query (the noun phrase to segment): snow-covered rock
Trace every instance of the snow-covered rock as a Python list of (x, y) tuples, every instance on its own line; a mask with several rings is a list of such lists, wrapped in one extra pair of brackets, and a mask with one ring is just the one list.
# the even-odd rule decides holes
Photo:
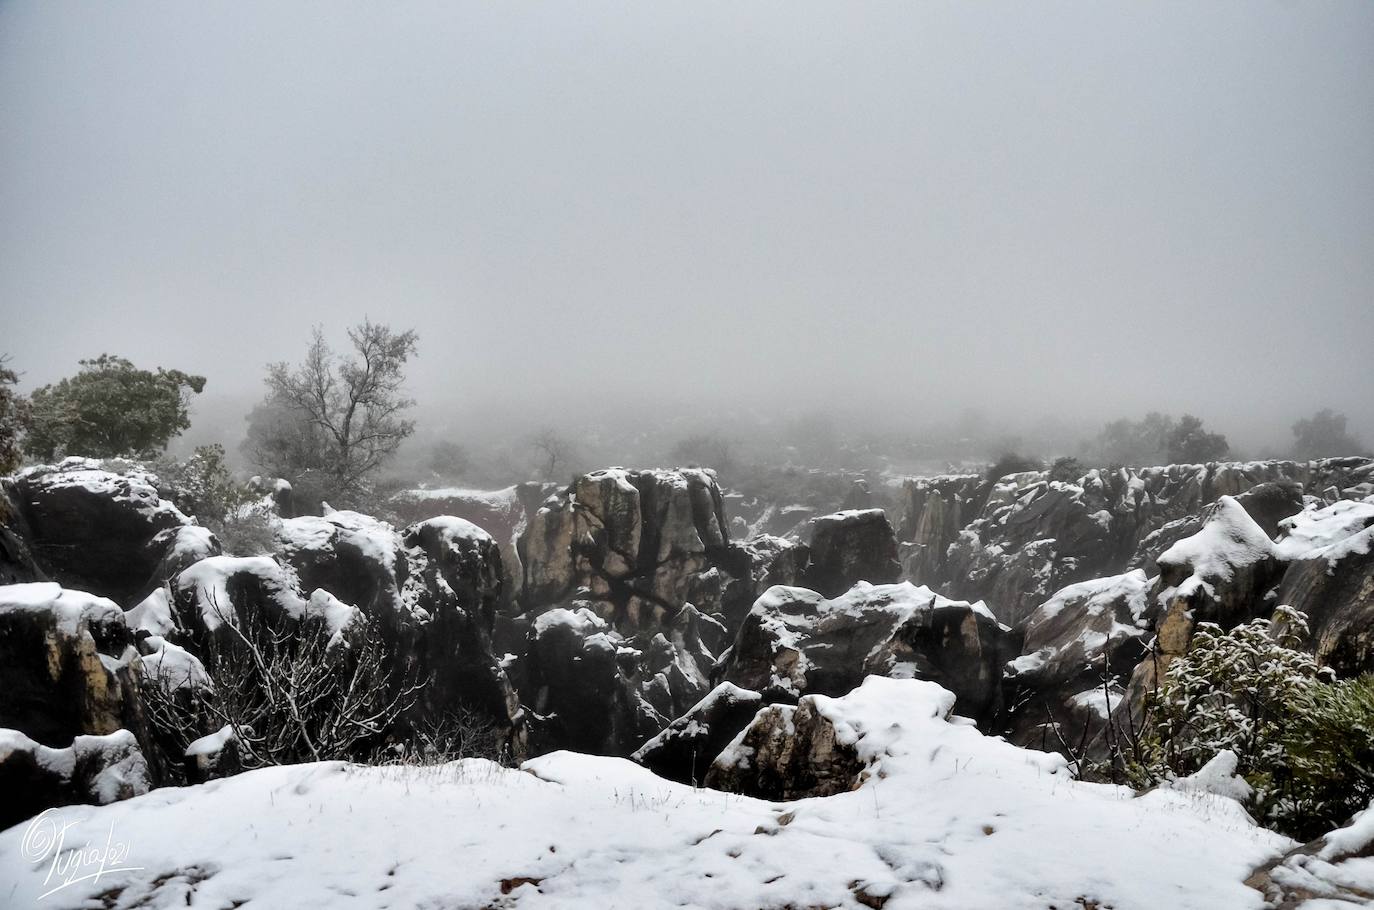
[(99, 461), (70, 457), (58, 465), (27, 468), (12, 479), (12, 493), (20, 532), (44, 574), (68, 588), (89, 591), (130, 606), (196, 558), (219, 553), (219, 544), (208, 531), (196, 527), (173, 503), (159, 496), (157, 476), (135, 468), (118, 473), (101, 468)]
[(0, 727), (17, 729), (43, 743), (56, 746), (65, 745), (77, 734), (109, 734), (123, 726), (136, 696), (131, 690), (130, 663), (137, 658), (132, 635), (118, 606), (106, 598), (64, 588), (53, 582), (0, 586)]
[(575, 595), (594, 602), (596, 610), (623, 631), (657, 627), (686, 603), (694, 578), (712, 566), (713, 556), (729, 547), (729, 535), (723, 512), (721, 492), (712, 471), (696, 469), (634, 471), (612, 467), (580, 476), (566, 489), (550, 497), (531, 517), (518, 543), (524, 577), (519, 601), (523, 610), (535, 610), (563, 603)]
[(82, 803), (103, 805), (147, 793), (151, 788), (149, 769), (135, 737), (126, 729), (104, 735), (84, 735), (75, 737), (67, 748), (50, 748), (16, 730), (0, 728), (0, 792), (6, 796), (0, 803), (0, 828), (8, 827), (51, 807)]
[(912, 584), (872, 585), (861, 582), (841, 596), (830, 599), (808, 589), (779, 586), (769, 589), (754, 605), (737, 634), (724, 679), (747, 689), (762, 692), (768, 701), (794, 701), (808, 692), (843, 696), (870, 674), (935, 680), (957, 694), (960, 713), (986, 722), (1000, 708), (1002, 665), (1009, 658), (1006, 631), (983, 604), (954, 601)]
[(761, 694), (724, 682), (713, 689), (695, 705), (637, 750), (631, 757), (660, 776), (682, 783), (701, 783), (714, 759), (737, 734), (747, 726), (764, 702)]
[(799, 584), (830, 597), (841, 595), (859, 581), (874, 584), (889, 584), (897, 581), (901, 573), (896, 535), (882, 508), (845, 511), (816, 518), (812, 521), (809, 545), (809, 564)]
[(1343, 910), (1374, 905), (1374, 805), (1356, 814), (1349, 823), (1258, 868), (1246, 883), (1263, 893), (1267, 901), (1266, 906), (1278, 910)]

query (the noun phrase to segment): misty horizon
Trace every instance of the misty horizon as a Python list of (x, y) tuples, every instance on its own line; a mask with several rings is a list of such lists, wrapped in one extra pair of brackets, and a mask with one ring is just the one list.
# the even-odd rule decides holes
[(522, 11), (417, 5), (404, 17), (302, 6), (90, 7), (13, 3), (0, 10), (0, 105), (11, 128), (0, 135), (0, 289), (8, 350), (25, 391), (76, 372), (78, 360), (108, 352), (209, 377), (183, 441), (215, 440), (235, 449), (269, 361), (298, 361), (316, 324), (337, 344), (363, 316), (419, 332), (419, 356), (406, 367), (422, 436), (483, 437), (551, 425), (631, 424), (637, 411), (695, 427), (765, 415), (833, 414), (841, 424), (912, 433), (952, 424), (972, 410), (1020, 438), (1058, 422), (1069, 446), (1117, 416), (1194, 412), (1244, 452), (1283, 451), (1293, 421), (1325, 406), (1347, 413), (1354, 434), (1374, 438), (1374, 117), (1374, 9), (1362, 4), (1093, 7), (863, 6), (840, 18), (819, 5)]

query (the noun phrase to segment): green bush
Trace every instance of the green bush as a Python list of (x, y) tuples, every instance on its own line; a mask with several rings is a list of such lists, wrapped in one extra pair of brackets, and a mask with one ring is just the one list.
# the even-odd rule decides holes
[(31, 396), (31, 424), (23, 443), (27, 454), (46, 461), (62, 455), (150, 458), (162, 450), (170, 439), (189, 427), (189, 396), (202, 391), (206, 378), (174, 370), (141, 370), (125, 358), (104, 354), (93, 360), (82, 360), (79, 374), (35, 390)]
[(1236, 753), (1237, 770), (1255, 790), (1251, 810), (1262, 823), (1305, 841), (1337, 826), (1374, 797), (1374, 677), (1338, 681), (1309, 654), (1297, 649), (1308, 635), (1307, 616), (1288, 606), (1279, 606), (1271, 620), (1258, 619), (1225, 632), (1215, 624), (1199, 622), (1187, 654), (1176, 658), (1169, 666), (1158, 692), (1152, 697), (1139, 757), (1130, 770), (1136, 785), (1147, 785), (1195, 772), (1224, 748)]

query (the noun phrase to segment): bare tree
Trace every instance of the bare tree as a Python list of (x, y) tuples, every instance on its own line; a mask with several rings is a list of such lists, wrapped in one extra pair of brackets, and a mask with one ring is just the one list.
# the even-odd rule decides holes
[(545, 480), (552, 481), (557, 479), (561, 471), (566, 470), (567, 464), (571, 459), (571, 443), (554, 429), (545, 426), (534, 436), (531, 443)]
[(376, 752), (416, 703), (423, 681), (410, 679), (399, 669), (374, 620), (359, 618), (341, 634), (331, 635), (317, 620), (269, 622), (261, 609), (248, 604), (225, 622), (203, 660), (208, 681), (189, 697), (184, 686), (166, 686), (166, 680), (152, 679), (142, 687), (143, 698), (158, 729), (185, 745), (208, 729), (229, 727), (242, 764), (248, 768), (319, 760), (364, 758)]
[(403, 395), (403, 364), (416, 353), (417, 334), (412, 330), (396, 333), (390, 327), (365, 321), (347, 332), (354, 354), (347, 359), (334, 354), (317, 326), (305, 359), (294, 369), (285, 362), (269, 365), (265, 410), (278, 413), (278, 418), (253, 423), (247, 449), (263, 467), (294, 479), (309, 470), (324, 472), (332, 495), (355, 499), (370, 478), (414, 431), (414, 422), (402, 416), (415, 402)]

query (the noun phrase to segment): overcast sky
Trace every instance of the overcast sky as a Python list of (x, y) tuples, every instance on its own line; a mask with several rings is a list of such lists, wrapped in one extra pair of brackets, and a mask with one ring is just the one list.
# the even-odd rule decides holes
[(256, 396), (266, 361), (297, 358), (317, 322), (336, 336), (365, 314), (421, 333), (412, 390), (425, 401), (505, 405), (579, 398), (609, 410), (622, 401), (787, 403), (883, 409), (901, 419), (977, 405), (992, 414), (1099, 415), (1189, 409), (1239, 436), (1330, 404), (1374, 432), (1374, 3), (739, 3), (84, 3), (0, 2), (0, 341), (30, 385), (54, 380), (101, 351), (208, 375), (207, 395)]

